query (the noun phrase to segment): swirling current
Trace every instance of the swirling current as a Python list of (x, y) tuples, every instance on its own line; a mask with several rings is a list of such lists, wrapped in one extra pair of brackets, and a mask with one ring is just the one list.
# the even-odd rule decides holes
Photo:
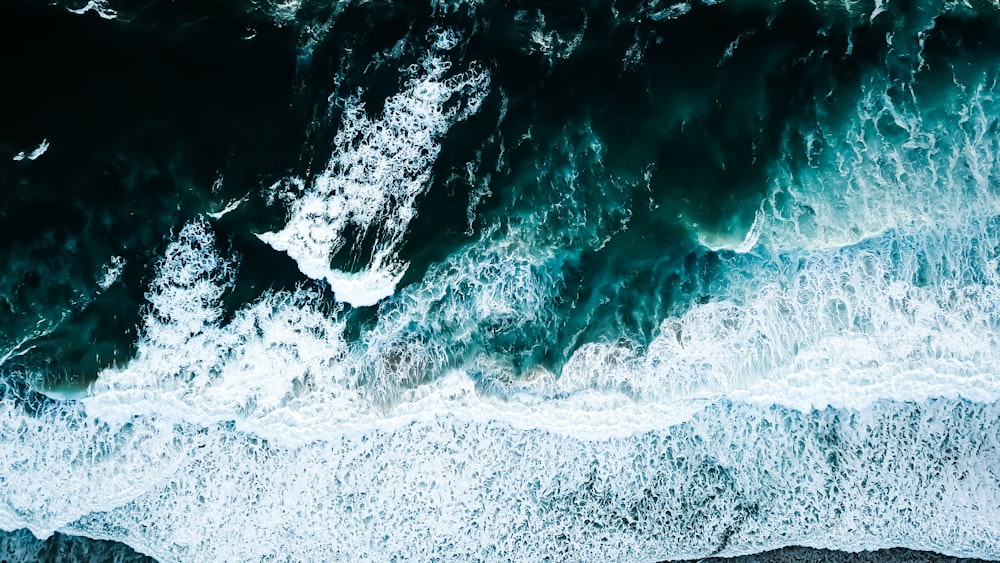
[(0, 8), (0, 505), (1, 546), (6, 560), (135, 561), (660, 561), (720, 557), (748, 561), (1000, 560), (1000, 5), (980, 0), (591, 0), (576, 2), (529, 0), (13, 0)]

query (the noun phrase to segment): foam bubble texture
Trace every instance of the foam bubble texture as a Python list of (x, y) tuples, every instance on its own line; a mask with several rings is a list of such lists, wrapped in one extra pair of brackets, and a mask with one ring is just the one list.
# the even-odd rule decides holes
[(391, 403), (406, 388), (435, 379), (451, 367), (466, 368), (491, 377), (514, 377), (538, 363), (532, 352), (537, 343), (546, 341), (557, 319), (553, 301), (562, 284), (561, 273), (562, 261), (557, 251), (536, 249), (509, 239), (491, 244), (473, 244), (429, 271), (425, 283), (406, 289), (395, 303), (383, 309), (379, 325), (365, 336), (364, 359), (358, 363), (365, 388), (382, 402)]
[(789, 134), (783, 154), (788, 155), (776, 165), (773, 183), (748, 239), (778, 250), (801, 248), (833, 248), (856, 243), (888, 230), (954, 225), (971, 217), (988, 218), (1000, 213), (1000, 198), (994, 187), (1000, 174), (1000, 139), (995, 135), (1000, 119), (996, 80), (987, 74), (966, 79), (956, 76), (953, 83), (940, 84), (940, 77), (929, 76), (914, 85), (876, 74), (864, 84), (854, 117), (841, 126), (831, 126), (821, 105), (817, 111), (821, 117), (815, 127)]
[(965, 397), (986, 402), (1000, 399), (1000, 379), (996, 371), (1000, 346), (1000, 254), (1000, 234), (996, 220), (930, 234), (893, 231), (863, 243), (835, 251), (809, 251), (764, 258), (747, 255), (731, 257), (733, 267), (713, 283), (711, 302), (691, 305), (684, 313), (662, 321), (660, 332), (646, 350), (621, 345), (589, 344), (580, 349), (563, 370), (561, 383), (567, 390), (593, 385), (646, 400), (703, 396), (720, 393), (808, 408), (830, 404), (859, 406), (878, 397), (915, 400), (936, 396)]
[[(589, 402), (586, 390), (569, 390), (536, 403), (477, 396), (465, 374), (415, 384), (417, 393), (399, 393), (397, 407), (378, 415), (363, 409), (376, 382), (350, 379), (350, 367), (382, 360), (390, 380), (436, 364), (434, 347), (387, 337), (397, 347), (368, 346), (372, 356), (348, 349), (334, 314), (320, 315), (310, 299), (276, 294), (248, 307), (224, 324), (217, 304), (231, 274), (205, 223), (187, 226), (167, 249), (150, 295), (151, 307), (138, 358), (124, 370), (105, 372), (85, 402), (45, 403), (33, 415), (9, 397), (0, 402), (0, 473), (7, 477), (0, 527), (27, 527), (41, 537), (58, 530), (124, 542), (163, 561), (254, 560), (328, 560), (368, 554), (377, 559), (618, 559), (647, 560), (747, 553), (793, 544), (852, 550), (897, 546), (988, 558), (1000, 557), (1000, 476), (995, 463), (1000, 451), (1000, 406), (959, 399), (877, 400), (877, 394), (907, 396), (905, 389), (879, 389), (856, 407), (801, 411), (782, 406), (713, 400), (697, 408), (675, 398), (661, 404), (690, 414), (672, 418), (650, 401)], [(741, 312), (733, 303), (708, 303), (685, 315), (692, 351), (703, 345), (696, 329), (749, 333), (741, 326), (785, 303), (764, 301)], [(870, 277), (850, 292), (890, 283), (873, 249), (860, 246), (836, 255), (819, 252), (793, 270), (829, 276), (855, 263), (868, 266)], [(872, 327), (924, 318), (902, 305), (870, 320)], [(766, 282), (783, 279), (785, 269), (748, 260), (745, 267)], [(981, 267), (923, 281), (946, 288), (948, 278), (983, 284)], [(837, 316), (815, 317), (798, 312), (819, 336), (845, 319)], [(628, 415), (639, 421), (623, 431), (608, 431), (607, 422)], [(602, 366), (608, 378), (635, 360), (636, 354)], [(890, 265), (920, 261), (886, 252)], [(706, 349), (704, 359), (727, 356), (723, 346)], [(467, 287), (484, 298), (501, 286)], [(912, 356), (903, 333), (898, 356)], [(715, 335), (738, 352), (740, 340)], [(662, 355), (660, 374), (673, 356)], [(886, 289), (886, 299), (907, 298)], [(982, 360), (986, 345), (971, 351)]]
[[(281, 231), (259, 235), (262, 240), (277, 250), (288, 252), (306, 276), (329, 282), (339, 301), (358, 306), (370, 306), (391, 295), (406, 269), (397, 254), (409, 225), (416, 213), (416, 200), (428, 188), (431, 168), (440, 150), (440, 140), (452, 123), (476, 111), (486, 94), (488, 75), (482, 70), (471, 70), (446, 77), (450, 63), (439, 56), (439, 51), (453, 47), (457, 41), (449, 32), (441, 32), (434, 39), (436, 50), (426, 56), (403, 92), (386, 100), (381, 118), (375, 121), (367, 115), (364, 105), (356, 98), (346, 100), (342, 125), (336, 137), (334, 152), (326, 169), (291, 207), (289, 221)], [(346, 272), (331, 268), (331, 259), (346, 248), (363, 265), (360, 272)], [(362, 256), (361, 241), (373, 234), (375, 242), (370, 254)], [(356, 237), (349, 239), (348, 228), (357, 229)]]
[(87, 0), (87, 3), (81, 7), (75, 8), (67, 7), (67, 10), (76, 14), (84, 14), (92, 11), (99, 15), (102, 19), (115, 19), (118, 15), (117, 11), (109, 7), (107, 0)]
[(217, 417), (221, 420), (266, 420), (270, 417), (295, 417), (298, 409), (329, 409), (354, 412), (345, 405), (356, 399), (351, 376), (342, 363), (347, 350), (337, 313), (313, 305), (319, 297), (306, 290), (269, 294), (238, 311), (224, 324), (221, 299), (232, 283), (234, 263), (221, 257), (208, 224), (200, 221), (186, 225), (166, 250), (164, 259), (158, 264), (158, 274), (147, 297), (151, 305), (145, 318), (136, 358), (125, 367), (106, 370), (92, 386), (92, 412), (102, 412), (105, 417), (127, 420), (132, 414), (144, 413), (149, 400), (171, 400), (174, 407), (195, 416)]
[(774, 188), (765, 201), (753, 230), (737, 254), (722, 252), (727, 265), (706, 292), (713, 297), (663, 321), (659, 335), (644, 352), (628, 346), (588, 345), (581, 349), (562, 373), (569, 389), (593, 384), (644, 399), (703, 396), (719, 393), (750, 400), (775, 401), (805, 409), (829, 404), (858, 406), (879, 397), (918, 400), (941, 395), (993, 402), (1000, 396), (999, 357), (1000, 238), (998, 197), (994, 186), (1000, 172), (996, 131), (1000, 116), (995, 100), (995, 82), (981, 76), (964, 81), (957, 76), (942, 86), (932, 76), (919, 86), (887, 85), (888, 78), (872, 78), (861, 96), (856, 113), (841, 130), (825, 125), (803, 133), (805, 148), (780, 161)]
[[(364, 389), (385, 404), (392, 403), (409, 388), (434, 380), (450, 369), (466, 369), (479, 384), (481, 392), (488, 388), (506, 395), (505, 386), (540, 374), (546, 382), (554, 375), (538, 367), (544, 356), (559, 356), (557, 332), (562, 322), (567, 292), (566, 270), (585, 249), (601, 249), (615, 233), (622, 231), (630, 220), (629, 191), (635, 186), (626, 179), (610, 177), (603, 163), (604, 147), (586, 122), (567, 124), (550, 144), (545, 137), (537, 141), (539, 154), (531, 171), (511, 180), (522, 188), (511, 191), (500, 214), (484, 218), (479, 238), (429, 268), (422, 281), (407, 287), (380, 307), (378, 325), (365, 334), (359, 381)], [(535, 387), (547, 387), (541, 380)]]
[[(803, 166), (787, 162), (762, 212), (757, 246), (719, 254), (728, 265), (707, 290), (714, 298), (681, 306), (647, 347), (594, 342), (581, 346), (558, 375), (541, 368), (535, 350), (549, 343), (570, 245), (599, 249), (629, 218), (606, 205), (589, 221), (572, 207), (588, 195), (564, 189), (566, 215), (544, 206), (508, 224), (490, 228), (380, 308), (377, 324), (356, 342), (345, 341), (343, 315), (306, 290), (270, 293), (226, 317), (221, 306), (234, 278), (235, 261), (221, 256), (208, 223), (197, 221), (182, 228), (156, 268), (136, 357), (129, 365), (104, 371), (84, 400), (27, 405), (8, 393), (0, 397), (0, 529), (28, 528), (41, 537), (58, 530), (124, 542), (163, 561), (396, 559), (523, 560), (649, 560), (749, 553), (793, 544), (851, 550), (904, 546), (962, 556), (1000, 558), (1000, 379), (995, 370), (1000, 342), (1000, 214), (990, 188), (996, 160), (992, 95), (986, 87), (965, 89), (943, 112), (874, 88), (864, 95), (846, 143), (829, 131)], [(388, 100), (381, 119), (371, 120), (356, 101), (349, 103), (330, 166), (292, 204), (289, 225), (261, 238), (294, 257), (307, 275), (329, 281), (342, 300), (365, 304), (403, 269), (396, 254), (438, 151), (439, 136), (480, 101), (486, 74), (471, 72), (444, 79), (448, 66), (432, 53), (403, 93)], [(361, 273), (334, 272), (330, 261), (347, 246), (347, 228), (369, 231), (377, 242)], [(563, 176), (538, 179), (571, 189), (587, 163), (599, 164), (600, 148), (586, 135), (578, 147), (545, 163), (567, 162)], [(438, 50), (455, 46), (446, 33), (435, 40)], [(969, 118), (946, 128), (950, 110)], [(565, 226), (540, 233), (527, 225)], [(594, 198), (612, 204), (619, 192)]]
[(0, 463), (11, 480), (0, 514), (4, 527), (26, 526), (43, 535), (54, 529), (123, 541), (163, 561), (255, 560), (330, 560), (367, 555), (376, 559), (500, 559), (647, 560), (747, 553), (792, 544), (855, 550), (901, 545), (956, 555), (995, 558), (1000, 555), (1000, 480), (995, 461), (1000, 453), (999, 406), (934, 399), (920, 404), (880, 402), (863, 411), (829, 409), (808, 412), (721, 402), (707, 407), (687, 422), (618, 438), (581, 440), (542, 428), (522, 430), (501, 421), (442, 414), (397, 425), (346, 428), (305, 445), (291, 446), (238, 431), (228, 424), (191, 425), (150, 412), (127, 425), (109, 426), (88, 418), (77, 406), (61, 405), (31, 419), (8, 401), (3, 402)]

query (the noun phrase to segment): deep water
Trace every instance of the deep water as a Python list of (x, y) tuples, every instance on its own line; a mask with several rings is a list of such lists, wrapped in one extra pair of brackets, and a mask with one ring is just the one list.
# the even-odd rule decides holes
[[(0, 11), (0, 527), (29, 559), (36, 545), (22, 530), (68, 543), (36, 549), (86, 560), (90, 547), (69, 536), (111, 540), (161, 561), (402, 559), (567, 560), (666, 560), (747, 555), (798, 545), (850, 552), (901, 548), (885, 558), (1000, 558), (1000, 8), (987, 2), (630, 1), (548, 2), (469, 0), (375, 1), (13, 0)], [(796, 548), (777, 552), (775, 561), (856, 559)]]

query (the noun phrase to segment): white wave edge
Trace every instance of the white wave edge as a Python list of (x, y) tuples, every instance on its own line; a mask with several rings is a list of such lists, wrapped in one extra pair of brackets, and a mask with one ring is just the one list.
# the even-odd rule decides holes
[[(734, 264), (732, 280), (720, 279), (715, 299), (662, 322), (659, 334), (645, 351), (597, 342), (581, 346), (557, 376), (537, 367), (535, 373), (501, 389), (517, 418), (539, 413), (538, 427), (548, 427), (543, 418), (562, 419), (561, 412), (604, 411), (620, 400), (636, 411), (728, 396), (762, 404), (772, 402), (803, 410), (826, 407), (861, 408), (882, 398), (919, 401), (938, 396), (988, 402), (1000, 399), (1000, 376), (991, 366), (1000, 365), (1000, 329), (995, 322), (1000, 293), (999, 259), (991, 249), (1000, 245), (1000, 231), (972, 226), (928, 239), (899, 234), (833, 253), (815, 252), (777, 262), (747, 257), (745, 264)], [(183, 418), (206, 414), (217, 420), (242, 420), (263, 435), (268, 425), (309, 428), (385, 418), (380, 398), (390, 398), (388, 407), (404, 410), (433, 395), (464, 397), (460, 402), (438, 401), (431, 410), (490, 410), (489, 401), (467, 390), (472, 380), (462, 369), (482, 369), (495, 375), (488, 356), (468, 356), (466, 368), (449, 368), (445, 354), (410, 328), (426, 324), (444, 327), (453, 338), (513, 322), (544, 322), (552, 279), (537, 273), (551, 255), (531, 253), (521, 245), (493, 244), (451, 257), (455, 262), (409, 290), (396, 308), (383, 311), (379, 325), (358, 344), (345, 342), (338, 312), (318, 310), (309, 291), (271, 294), (237, 312), (229, 324), (221, 324), (221, 301), (235, 266), (219, 257), (209, 225), (198, 221), (185, 227), (168, 248), (148, 297), (151, 304), (136, 359), (125, 368), (106, 370), (91, 388), (91, 405), (119, 394), (132, 394), (131, 400), (112, 400), (113, 409), (127, 417), (129, 401), (144, 402), (147, 396), (171, 397), (190, 411)], [(926, 288), (911, 282), (919, 275), (926, 276)], [(642, 429), (644, 422), (629, 423), (630, 431)], [(530, 330), (531, 326), (512, 324), (514, 330)], [(648, 429), (660, 423), (654, 415)]]
[[(280, 444), (216, 423), (203, 426), (150, 413), (120, 425), (91, 419), (53, 436), (53, 424), (65, 414), (18, 435), (29, 449), (0, 448), (2, 462), (41, 463), (37, 471), (10, 474), (17, 492), (0, 511), (0, 528), (27, 527), (41, 538), (57, 530), (122, 541), (162, 561), (357, 556), (523, 558), (566, 555), (581, 560), (614, 557), (656, 559), (705, 556), (716, 551), (724, 531), (749, 514), (757, 515), (739, 525), (720, 554), (736, 555), (801, 543), (832, 549), (876, 549), (901, 545), (959, 556), (995, 557), (1000, 547), (1000, 530), (987, 524), (996, 517), (997, 477), (988, 470), (998, 446), (981, 422), (1000, 415), (996, 407), (940, 401), (922, 404), (878, 403), (873, 410), (795, 412), (712, 402), (684, 421), (647, 432), (585, 440), (534, 428), (521, 428), (482, 414), (440, 413), (367, 427), (345, 426), (324, 438), (295, 446)], [(644, 487), (666, 496), (634, 514), (636, 530), (615, 515), (644, 498)], [(0, 422), (8, 432), (16, 406), (4, 401)], [(895, 449), (852, 449), (885, 432), (876, 442)], [(833, 453), (848, 467), (832, 475), (827, 456)], [(823, 444), (825, 424), (846, 443)], [(954, 454), (935, 448), (952, 431)], [(959, 460), (953, 469), (938, 464), (952, 455)], [(605, 540), (593, 535), (596, 521), (604, 528)], [(700, 500), (702, 509), (673, 512)], [(248, 541), (244, 530), (253, 528), (259, 541)], [(63, 458), (66, 447), (84, 454)]]
[[(876, 73), (863, 82), (854, 115), (833, 126), (821, 121), (811, 125), (797, 125), (785, 133), (782, 156), (768, 174), (770, 183), (749, 227), (741, 234), (717, 232), (689, 225), (700, 244), (713, 251), (727, 250), (739, 253), (807, 250), (835, 250), (881, 236), (888, 231), (930, 229), (974, 218), (985, 219), (1000, 214), (1000, 194), (995, 187), (1000, 171), (1000, 141), (993, 132), (1000, 121), (1000, 84), (989, 70), (978, 75), (955, 77), (951, 83), (940, 84), (941, 78), (929, 77), (921, 87), (931, 91), (919, 91), (917, 86)], [(815, 111), (822, 118), (826, 112), (820, 99)]]
[[(393, 294), (408, 266), (396, 256), (410, 223), (416, 214), (416, 201), (429, 187), (431, 168), (440, 150), (440, 139), (453, 123), (475, 113), (485, 97), (489, 76), (484, 70), (474, 70), (446, 77), (451, 64), (440, 56), (441, 51), (454, 48), (459, 39), (454, 32), (442, 30), (435, 33), (434, 48), (423, 60), (419, 69), (423, 74), (410, 80), (405, 91), (386, 100), (381, 119), (373, 121), (366, 115), (364, 106), (356, 97), (345, 101), (343, 124), (336, 137), (334, 151), (325, 171), (318, 176), (302, 196), (292, 203), (288, 223), (278, 232), (257, 234), (261, 240), (276, 250), (285, 252), (295, 260), (301, 272), (312, 279), (327, 281), (339, 301), (358, 307), (374, 305)], [(374, 230), (376, 242), (370, 257), (359, 272), (346, 272), (330, 267), (332, 258), (347, 246), (356, 258), (361, 249), (350, 245), (344, 232), (353, 224), (363, 235)], [(453, 107), (446, 107), (456, 97), (461, 103)]]

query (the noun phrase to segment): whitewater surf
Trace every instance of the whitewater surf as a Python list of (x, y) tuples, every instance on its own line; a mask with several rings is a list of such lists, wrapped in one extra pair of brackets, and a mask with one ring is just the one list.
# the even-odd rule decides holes
[[(3, 9), (0, 38), (5, 87), (0, 105), (0, 521), (10, 553), (26, 559), (56, 550), (31, 543), (46, 538), (69, 554), (178, 561), (500, 560), (653, 561), (742, 556), (793, 546), (853, 552), (903, 548), (952, 557), (1000, 560), (1000, 8), (987, 2), (679, 2), (603, 0), (580, 4), (481, 0), (176, 3), (121, 0), (18, 1)], [(69, 536), (117, 542), (79, 545)]]

